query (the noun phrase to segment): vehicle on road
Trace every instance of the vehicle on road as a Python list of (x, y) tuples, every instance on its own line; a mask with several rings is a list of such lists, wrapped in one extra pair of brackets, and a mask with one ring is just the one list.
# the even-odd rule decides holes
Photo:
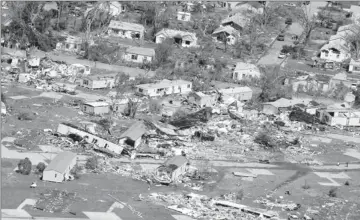
[(277, 40), (280, 41), (284, 41), (285, 39), (285, 35), (281, 34), (279, 36), (278, 34)]
[(292, 24), (292, 18), (288, 18), (285, 20), (285, 24), (290, 25)]
[(285, 3), (284, 6), (291, 7), (296, 7), (296, 4), (292, 3)]
[(278, 58), (283, 59), (286, 57), (286, 53), (282, 52), (281, 51), (278, 57)]

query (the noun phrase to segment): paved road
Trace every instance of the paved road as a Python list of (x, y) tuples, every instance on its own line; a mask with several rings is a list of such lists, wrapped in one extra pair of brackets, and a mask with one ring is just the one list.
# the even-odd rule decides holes
[(301, 34), (303, 29), (301, 25), (298, 23), (294, 23), (288, 27), (285, 32), (285, 40), (283, 41), (278, 41), (276, 40), (265, 56), (262, 57), (258, 62), (258, 64), (263, 65), (278, 65), (284, 60), (277, 57), (284, 45), (293, 45), (293, 41), (291, 38), (292, 35), (299, 35)]

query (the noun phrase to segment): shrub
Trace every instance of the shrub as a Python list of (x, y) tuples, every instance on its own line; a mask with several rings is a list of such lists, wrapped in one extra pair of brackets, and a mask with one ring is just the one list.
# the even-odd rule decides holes
[(74, 176), (75, 179), (79, 179), (80, 177), (80, 173), (82, 170), (84, 168), (76, 164), (72, 169), (71, 168), (70, 174)]
[(150, 100), (149, 105), (149, 110), (151, 113), (158, 114), (161, 112), (162, 106), (160, 101), (158, 100), (152, 100), (154, 99)]
[(331, 197), (337, 197), (337, 188), (332, 188), (331, 190), (330, 188), (328, 195)]
[(18, 166), (18, 172), (24, 175), (29, 175), (31, 173), (32, 165), (31, 160), (30, 162), (29, 158), (25, 158), (25, 159), (19, 161)]
[(236, 194), (236, 200), (242, 200), (244, 196), (244, 192), (243, 189), (240, 189)]
[(93, 156), (93, 157), (87, 159), (85, 166), (85, 168), (91, 170), (95, 170), (98, 166), (98, 162), (99, 164), (98, 158), (97, 156)]
[(34, 116), (29, 113), (20, 113), (18, 116), (18, 120), (33, 120), (34, 118)]
[(263, 132), (260, 133), (255, 137), (254, 142), (264, 146), (267, 147), (273, 148), (274, 146), (274, 144), (273, 144), (270, 136)]
[(43, 173), (44, 169), (45, 171), (46, 166), (43, 162), (39, 162), (37, 166), (36, 167), (36, 168), (39, 173)]

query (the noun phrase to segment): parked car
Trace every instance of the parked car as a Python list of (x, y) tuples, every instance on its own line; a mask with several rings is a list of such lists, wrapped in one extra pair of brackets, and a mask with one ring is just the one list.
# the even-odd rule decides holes
[(285, 24), (290, 25), (292, 24), (292, 18), (288, 18), (285, 20)]
[(296, 7), (296, 4), (292, 3), (285, 3), (284, 6), (292, 7)]
[(286, 53), (282, 52), (281, 51), (278, 57), (278, 58), (283, 59), (286, 57)]
[(285, 39), (285, 35), (281, 34), (277, 37), (278, 42), (279, 41), (284, 41)]

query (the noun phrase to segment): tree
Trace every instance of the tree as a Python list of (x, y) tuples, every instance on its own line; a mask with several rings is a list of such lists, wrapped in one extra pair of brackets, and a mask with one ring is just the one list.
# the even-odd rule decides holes
[(140, 101), (135, 98), (133, 98), (127, 93), (133, 90), (136, 82), (133, 80), (128, 80), (130, 79), (129, 75), (127, 75), (124, 73), (120, 73), (116, 76), (115, 83), (116, 95), (115, 99), (124, 99), (124, 98), (128, 99), (127, 107), (124, 112), (126, 116), (131, 116), (129, 117), (134, 118), (140, 105)]
[(347, 29), (348, 33), (346, 37), (348, 42), (349, 42), (350, 50), (355, 58), (358, 59), (360, 58), (360, 27), (353, 25), (355, 26), (351, 26), (348, 30)]
[(156, 54), (155, 52), (156, 65), (159, 66), (161, 66), (169, 61), (169, 56), (170, 58), (173, 52), (173, 46), (174, 40), (172, 39), (166, 39), (166, 40), (159, 44), (157, 46), (155, 50)]
[(265, 44), (264, 32), (261, 31), (259, 25), (256, 21), (255, 19), (251, 19), (249, 23), (244, 29), (243, 31), (246, 36), (246, 38), (242, 44), (246, 47), (243, 47), (248, 51), (249, 55), (254, 55), (255, 49), (261, 48), (262, 50), (265, 48), (263, 48)]
[(20, 160), (18, 164), (18, 172), (24, 175), (29, 175), (31, 173), (32, 165), (31, 160), (30, 162), (29, 158), (25, 158), (25, 159)]
[(85, 165), (85, 168), (90, 170), (94, 170), (98, 167), (99, 161), (97, 156), (93, 156), (93, 157), (88, 158)]
[(45, 171), (46, 166), (43, 162), (39, 162), (37, 166), (36, 167), (36, 168), (39, 173), (43, 173), (44, 169)]
[(295, 15), (299, 21), (301, 26), (303, 27), (302, 39), (303, 39), (304, 44), (307, 44), (308, 40), (310, 39), (311, 33), (316, 27), (316, 18), (315, 16), (310, 14), (310, 7), (305, 6), (307, 5), (302, 5)]
[(260, 87), (262, 91), (259, 97), (260, 101), (265, 102), (271, 101), (272, 100), (282, 98), (287, 96), (285, 95), (290, 95), (287, 87), (283, 86), (283, 81), (286, 77), (284, 73), (279, 72), (279, 67), (275, 67), (271, 69), (269, 69), (261, 68), (262, 72), (262, 76), (260, 81)]
[(7, 2), (10, 11), (9, 15), (12, 21), (9, 26), (2, 30), (3, 31), (9, 33), (9, 39), (13, 40), (20, 44), (20, 47), (25, 48), (31, 45), (38, 46), (41, 50), (48, 51), (54, 49), (58, 41), (64, 39), (61, 37), (57, 37), (52, 34), (52, 29), (50, 21), (51, 19), (51, 14), (47, 13), (42, 10), (43, 3), (39, 2)]

